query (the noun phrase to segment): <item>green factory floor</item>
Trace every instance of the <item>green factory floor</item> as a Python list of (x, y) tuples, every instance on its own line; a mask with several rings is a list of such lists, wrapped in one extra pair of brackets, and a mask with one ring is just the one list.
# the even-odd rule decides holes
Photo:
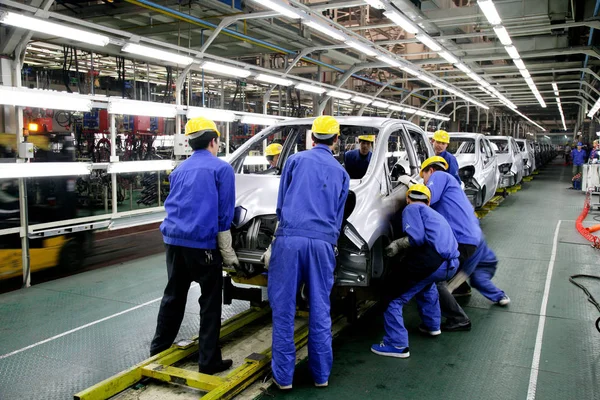
[[(297, 399), (600, 399), (600, 335), (592, 324), (599, 315), (581, 291), (567, 281), (570, 275), (581, 273), (600, 275), (599, 253), (588, 245), (575, 230), (575, 221), (583, 205), (583, 193), (565, 189), (570, 183), (570, 169), (557, 164), (546, 167), (532, 182), (524, 183), (522, 190), (511, 196), (482, 220), (482, 228), (500, 261), (495, 283), (509, 294), (513, 302), (506, 308), (494, 306), (476, 292), (464, 307), (474, 323), (472, 332), (446, 333), (435, 339), (421, 337), (415, 330), (419, 322), (414, 303), (408, 306), (404, 315), (410, 332), (411, 357), (405, 360), (384, 358), (370, 353), (370, 345), (379, 342), (383, 334), (381, 312), (375, 313), (343, 332), (334, 342), (334, 363), (329, 389), (314, 389), (306, 363), (298, 365), (292, 392), (284, 394), (272, 387), (264, 396)], [(70, 399), (73, 394), (123, 370), (146, 358), (166, 277), (163, 254), (78, 274), (0, 296), (0, 399)], [(195, 336), (198, 325), (198, 287), (193, 287), (189, 294), (187, 311), (180, 334), (181, 339)], [(543, 336), (537, 335), (548, 268), (553, 264)], [(536, 343), (541, 344), (538, 376), (532, 380), (532, 365)], [(224, 319), (246, 308), (246, 302), (234, 302), (233, 306), (224, 307)], [(585, 280), (595, 297), (600, 299), (600, 283)], [(560, 221), (555, 247), (553, 239)]]

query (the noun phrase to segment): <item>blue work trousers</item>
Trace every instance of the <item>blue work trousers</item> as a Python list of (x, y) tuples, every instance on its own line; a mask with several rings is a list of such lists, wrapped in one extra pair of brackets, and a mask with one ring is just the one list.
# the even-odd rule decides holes
[(272, 311), (273, 332), (272, 337), (272, 369), (274, 378), (279, 385), (292, 385), (296, 358), (294, 339), (294, 322), (296, 311), (296, 297), (301, 284), (305, 283), (308, 289), (309, 313), (309, 329), (308, 342), (309, 364), (315, 383), (321, 384), (328, 381), (333, 361), (330, 307), (330, 294), (334, 281), (335, 257), (333, 245), (325, 241), (295, 236), (280, 236), (275, 239), (272, 246), (272, 254), (268, 274), (268, 296)]
[[(474, 256), (472, 257), (478, 257), (476, 266), (470, 276), (470, 284), (486, 298), (495, 303), (499, 301), (505, 296), (505, 292), (498, 288), (492, 281), (496, 271), (498, 261), (494, 252), (488, 247), (487, 243), (483, 240), (478, 247)], [(466, 264), (470, 264), (468, 260)]]

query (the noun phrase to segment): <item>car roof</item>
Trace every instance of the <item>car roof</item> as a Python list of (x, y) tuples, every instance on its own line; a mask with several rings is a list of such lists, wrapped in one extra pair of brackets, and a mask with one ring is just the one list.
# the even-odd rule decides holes
[(513, 137), (509, 136), (489, 136), (488, 139), (491, 140), (497, 139), (502, 140), (509, 140)]
[(460, 132), (449, 132), (450, 137), (467, 137), (474, 138), (478, 136), (486, 136), (480, 133)]
[[(391, 118), (377, 117), (349, 116), (335, 116), (336, 120), (342, 125), (366, 126), (380, 129), (389, 124), (394, 123), (401, 123), (405, 125), (409, 125), (421, 129), (417, 125), (406, 120), (395, 119)], [(283, 121), (277, 124), (278, 126), (297, 125), (310, 125), (316, 117), (309, 118), (299, 118)]]

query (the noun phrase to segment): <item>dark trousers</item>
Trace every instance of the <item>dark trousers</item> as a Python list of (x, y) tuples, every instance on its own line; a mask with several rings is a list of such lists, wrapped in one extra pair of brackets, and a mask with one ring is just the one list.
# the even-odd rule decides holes
[(188, 292), (192, 281), (199, 282), (201, 293), (199, 300), (200, 308), (199, 349), (199, 368), (204, 368), (213, 366), (222, 360), (219, 345), (221, 322), (222, 292), (223, 279), (222, 274), (222, 258), (219, 250), (207, 250), (169, 245), (165, 245), (168, 282), (164, 292), (157, 320), (157, 326), (150, 350), (151, 355), (157, 354), (169, 348), (175, 340), (179, 331), (184, 316)]
[[(446, 317), (449, 324), (457, 324), (469, 322), (469, 318), (465, 312), (448, 289), (447, 282), (440, 282), (437, 284), (439, 295), (439, 299), (442, 316)], [(458, 249), (460, 254), (459, 259), (459, 267), (458, 271), (461, 271), (464, 265), (466, 260), (470, 259), (478, 247), (473, 245), (459, 244)]]

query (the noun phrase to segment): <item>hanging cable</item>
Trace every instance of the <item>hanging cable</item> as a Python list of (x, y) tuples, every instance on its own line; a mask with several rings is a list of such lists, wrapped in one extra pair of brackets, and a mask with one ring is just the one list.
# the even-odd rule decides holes
[[(589, 291), (585, 286), (575, 281), (576, 278), (586, 278), (600, 280), (600, 277), (591, 275), (583, 274), (575, 274), (577, 275), (570, 276), (569, 279), (570, 282), (580, 288), (587, 296), (588, 301), (594, 305), (600, 313), (600, 304)], [(595, 323), (596, 328), (600, 333), (600, 318), (599, 316)]]

